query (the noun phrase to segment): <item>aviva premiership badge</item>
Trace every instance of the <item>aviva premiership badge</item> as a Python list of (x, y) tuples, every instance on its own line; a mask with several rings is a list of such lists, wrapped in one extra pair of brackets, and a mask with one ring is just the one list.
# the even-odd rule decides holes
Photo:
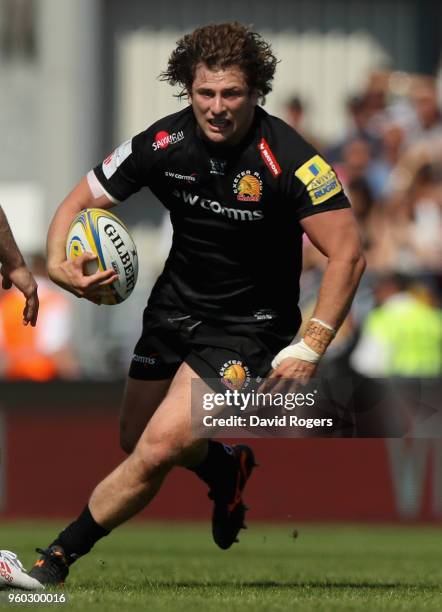
[(313, 205), (317, 205), (323, 203), (336, 194), (342, 191), (342, 187), (334, 171), (329, 164), (318, 155), (315, 155), (298, 169), (294, 174), (306, 187)]

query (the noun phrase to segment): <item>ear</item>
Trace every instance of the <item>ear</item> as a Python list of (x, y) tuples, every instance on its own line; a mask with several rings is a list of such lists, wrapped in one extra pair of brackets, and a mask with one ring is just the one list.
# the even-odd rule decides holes
[(260, 93), (258, 90), (254, 89), (250, 91), (250, 97), (253, 104), (255, 107), (258, 103), (258, 101), (260, 97)]

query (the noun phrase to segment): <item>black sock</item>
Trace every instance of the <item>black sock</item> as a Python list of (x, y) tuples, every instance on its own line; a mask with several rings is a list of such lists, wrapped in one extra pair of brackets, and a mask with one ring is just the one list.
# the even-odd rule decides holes
[(50, 546), (56, 545), (62, 547), (66, 555), (69, 564), (73, 563), (77, 558), (88, 553), (97, 541), (111, 532), (96, 523), (87, 505), (78, 518), (72, 523), (65, 528), (51, 544)]
[(232, 450), (231, 446), (216, 441), (208, 440), (208, 451), (206, 457), (203, 462), (192, 468), (188, 468), (192, 471), (200, 478), (211, 487), (217, 486), (222, 486), (225, 480), (230, 480), (229, 477), (236, 472), (237, 466), (237, 462)]

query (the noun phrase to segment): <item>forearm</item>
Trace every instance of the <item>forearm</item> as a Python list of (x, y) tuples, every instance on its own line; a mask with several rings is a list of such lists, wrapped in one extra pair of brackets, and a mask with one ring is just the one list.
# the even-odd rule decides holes
[(63, 201), (58, 208), (53, 218), (48, 231), (47, 240), (47, 263), (49, 276), (57, 283), (64, 286), (64, 275), (60, 269), (61, 264), (66, 260), (66, 241), (70, 225), (78, 213), (85, 208), (109, 208), (112, 204), (106, 197), (94, 198), (89, 187), (86, 176)]
[(312, 317), (307, 323), (302, 340), (296, 344), (288, 346), (277, 354), (271, 364), (275, 371), (286, 358), (287, 360), (283, 375), (289, 378), (296, 375), (299, 380), (306, 380), (313, 375), (317, 364), (325, 353), (337, 330), (347, 315), (362, 274), (365, 268), (365, 259), (361, 254), (351, 258), (330, 258), (322, 280), (318, 298)]
[(337, 331), (347, 315), (365, 267), (365, 260), (362, 254), (358, 254), (347, 258), (330, 258), (324, 273), (320, 288), (317, 302), (312, 316), (327, 323)]
[(316, 367), (346, 316), (365, 267), (365, 259), (363, 255), (361, 241), (355, 219), (349, 207), (309, 216), (302, 220), (301, 224), (311, 241), (328, 260), (313, 315), (305, 329), (303, 339), (296, 344), (284, 348), (275, 357), (272, 363), (274, 370), (273, 376), (282, 376), (307, 381), (314, 373)]
[(23, 257), (16, 243), (5, 214), (0, 205), (0, 263), (4, 264), (10, 268), (15, 269), (24, 265), (25, 265)]

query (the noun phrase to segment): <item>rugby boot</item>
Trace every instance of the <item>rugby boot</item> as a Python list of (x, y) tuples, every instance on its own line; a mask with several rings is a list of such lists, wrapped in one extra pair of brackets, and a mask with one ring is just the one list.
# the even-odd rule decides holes
[(29, 575), (25, 570), (20, 560), (16, 554), (7, 550), (0, 550), (0, 589), (7, 588), (15, 588), (34, 591), (44, 589), (44, 585)]
[(238, 542), (237, 537), (240, 529), (247, 529), (244, 521), (246, 512), (249, 508), (243, 503), (242, 494), (245, 486), (251, 475), (253, 468), (257, 466), (252, 449), (245, 445), (238, 445), (231, 447), (236, 461), (236, 469), (227, 477), (227, 481), (211, 487), (208, 497), (214, 501), (214, 505), (212, 517), (212, 532), (215, 543), (222, 549), (228, 549), (234, 542)]
[(53, 545), (46, 549), (37, 548), (36, 551), (42, 555), (39, 558), (29, 572), (29, 575), (37, 580), (43, 585), (63, 585), (69, 571), (69, 564), (63, 549), (61, 546)]

